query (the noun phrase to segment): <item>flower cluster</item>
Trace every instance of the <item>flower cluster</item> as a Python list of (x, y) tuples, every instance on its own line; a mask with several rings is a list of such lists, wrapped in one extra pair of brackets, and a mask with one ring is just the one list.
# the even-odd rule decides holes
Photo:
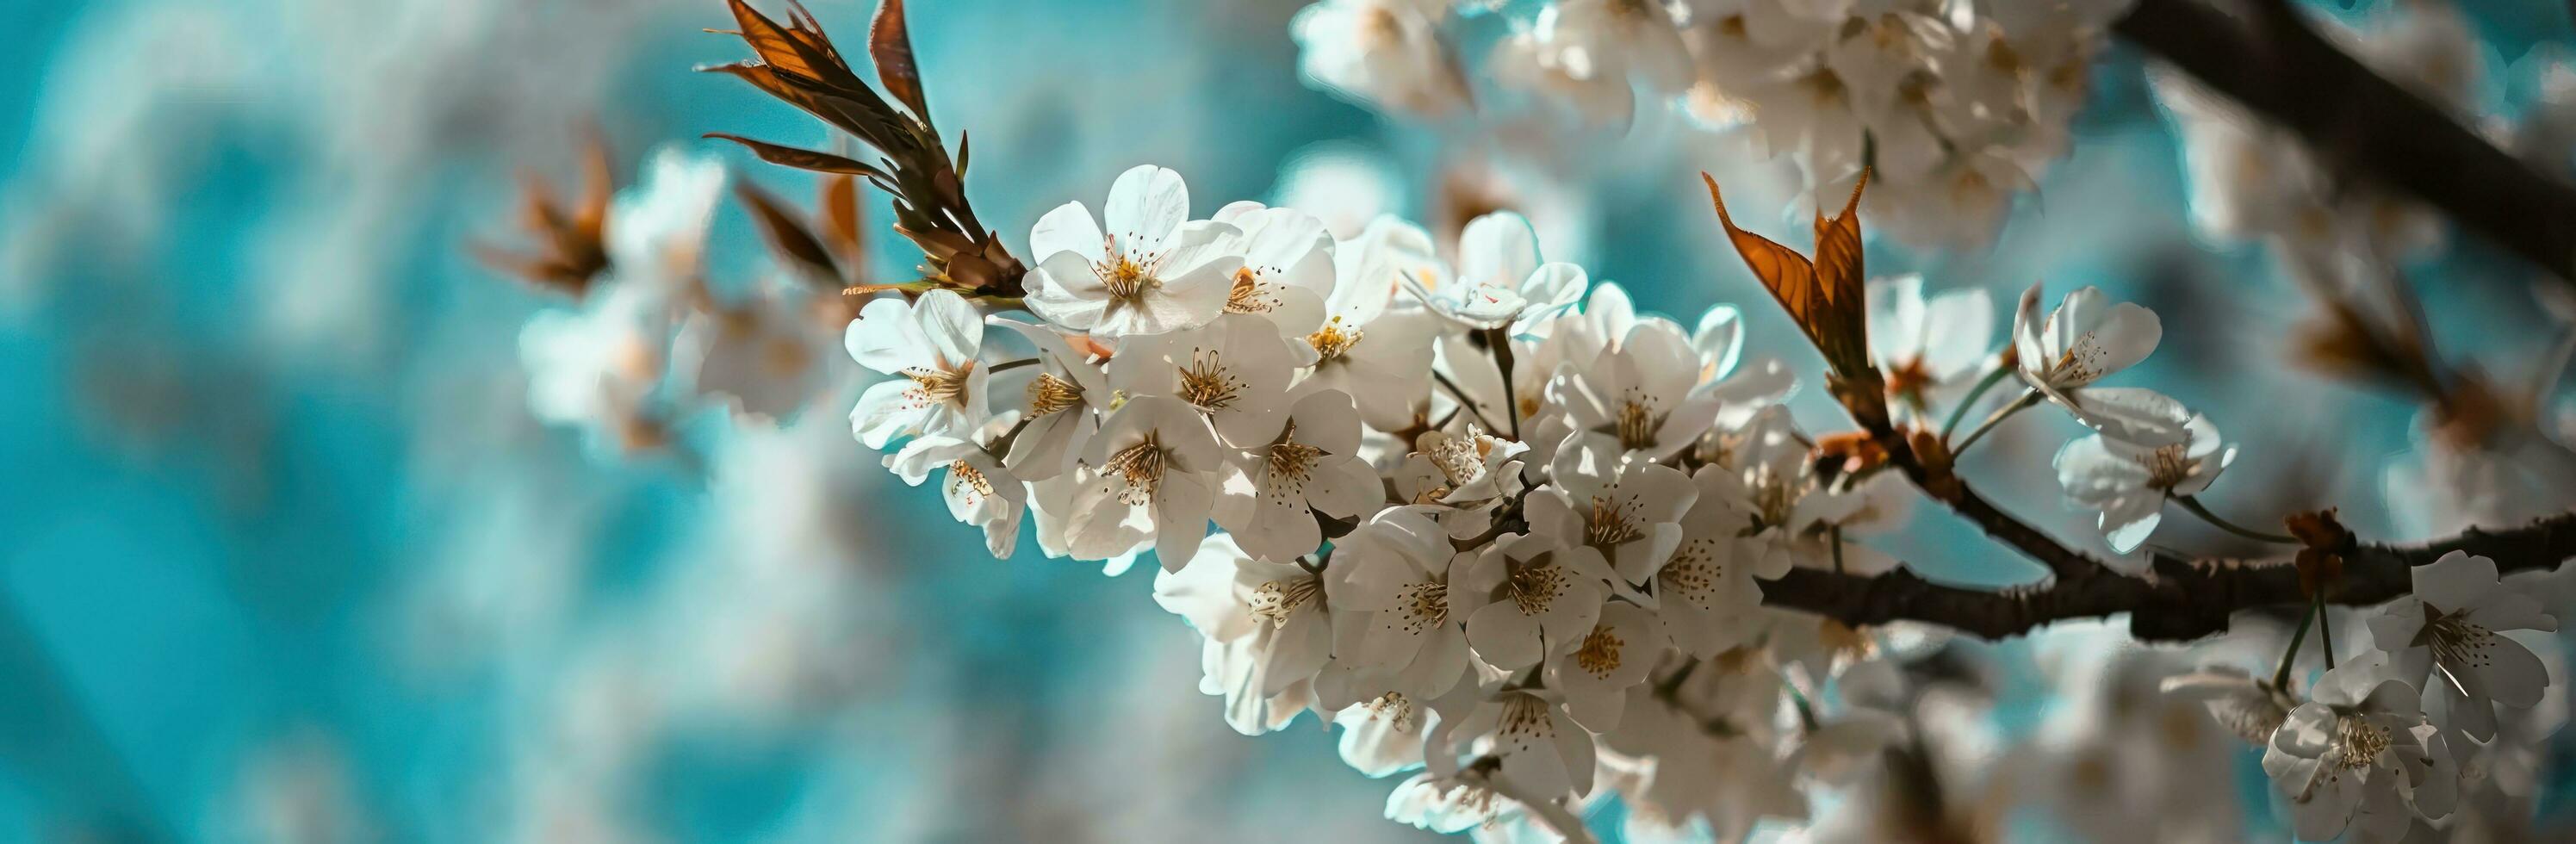
[(648, 179), (603, 210), (604, 263), (583, 275), (575, 308), (542, 310), (521, 331), (518, 351), (528, 374), (530, 409), (543, 421), (582, 429), (600, 446), (621, 452), (648, 451), (669, 444), (673, 423), (696, 408), (714, 404), (746, 416), (777, 419), (797, 409), (826, 382), (831, 324), (847, 317), (836, 298), (818, 298), (802, 286), (782, 283), (758, 285), (736, 301), (724, 301), (708, 287), (701, 265), (707, 232), (727, 182), (725, 166), (717, 160), (666, 150), (653, 159)]
[[(2017, 192), (2030, 188), (2069, 145), (2068, 122), (2087, 98), (2089, 71), (2109, 24), (2127, 9), (2125, 0), (2048, 3), (1854, 2), (1835, 0), (1553, 0), (1526, 20), (1516, 19), (1484, 64), (1499, 89), (1545, 103), (1589, 123), (1627, 125), (1644, 105), (1672, 104), (1704, 126), (1747, 129), (1763, 148), (1799, 163), (1814, 188), (1847, 183), (1865, 162), (1874, 165), (1882, 188), (1868, 208), (1881, 225), (1909, 243), (1974, 247), (1992, 241)], [(1323, 0), (1301, 14), (1295, 26), (1305, 75), (1313, 84), (1359, 102), (1432, 118), (1475, 107), (1455, 40), (1441, 36), (1444, 24), (1489, 5), (1447, 0)]]
[[(910, 484), (938, 475), (952, 515), (984, 530), (992, 554), (1012, 554), (1025, 519), (1046, 555), (1104, 562), (1113, 575), (1149, 551), (1160, 564), (1155, 597), (1205, 636), (1205, 690), (1225, 697), (1227, 722), (1247, 734), (1278, 729), (1309, 711), (1342, 727), (1344, 759), (1373, 777), (1422, 767), (1389, 801), (1390, 816), (1449, 832), (1525, 818), (1557, 830), (1590, 799), (1623, 794), (1635, 826), (1747, 828), (1761, 817), (1801, 817), (1805, 798), (1781, 783), (1824, 782), (1893, 733), (1823, 731), (1816, 719), (1880, 718), (1864, 711), (1818, 712), (1812, 703), (1839, 672), (1878, 657), (1880, 632), (1763, 605), (1763, 583), (1799, 567), (1867, 576), (1897, 563), (1858, 541), (1904, 523), (1915, 497), (1901, 475), (1800, 430), (1784, 403), (1798, 383), (1781, 360), (1746, 356), (1738, 311), (1720, 304), (1690, 326), (1638, 311), (1621, 287), (1546, 256), (1528, 222), (1507, 211), (1470, 220), (1445, 259), (1420, 227), (1388, 216), (1343, 239), (1306, 212), (1239, 201), (1198, 220), (1179, 174), (1142, 165), (1118, 176), (1098, 214), (1078, 201), (1046, 213), (1029, 234), (1035, 263), (1025, 300), (992, 302), (939, 289), (869, 300), (846, 331), (851, 357), (889, 378), (866, 390), (851, 415), (853, 430)], [(2084, 287), (2043, 316), (2037, 287), (2024, 297), (2005, 350), (1989, 349), (1995, 314), (1982, 290), (1925, 295), (1920, 277), (1870, 283), (1870, 353), (1903, 417), (1928, 430), (1936, 402), (1964, 409), (2008, 376), (2027, 388), (1988, 421), (2046, 402), (2092, 430), (2057, 459), (2070, 500), (2096, 511), (2114, 549), (2131, 550), (2153, 530), (2166, 500), (2202, 491), (2231, 458), (2207, 420), (2146, 389), (2096, 386), (2152, 351), (2161, 332), (2153, 314)]]

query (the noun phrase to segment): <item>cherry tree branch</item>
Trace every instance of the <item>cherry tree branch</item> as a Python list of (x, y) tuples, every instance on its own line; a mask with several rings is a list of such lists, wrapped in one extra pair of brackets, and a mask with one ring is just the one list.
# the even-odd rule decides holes
[(2334, 174), (2371, 177), (2444, 211), (2465, 228), (2543, 268), (2561, 281), (2576, 284), (2576, 188), (2550, 177), (2492, 145), (2440, 107), (2380, 75), (2325, 39), (2282, 0), (2248, 0), (2246, 16), (2233, 15), (2204, 0), (2138, 0), (2112, 31), (2263, 117), (2298, 134)]
[[(2157, 555), (2148, 574), (2130, 575), (2104, 568), (2040, 585), (1991, 589), (1936, 583), (1903, 568), (1871, 577), (1800, 568), (1762, 584), (1765, 604), (1820, 614), (1855, 626), (1905, 620), (1935, 624), (1987, 639), (2004, 639), (2053, 622), (2127, 614), (2132, 635), (2140, 641), (2180, 641), (2225, 632), (2236, 611), (2306, 603), (2297, 570), (2287, 558), (2267, 560), (2194, 559)], [(2550, 570), (2576, 554), (2576, 512), (2501, 531), (2473, 528), (2447, 540), (2417, 545), (2358, 544), (2344, 551), (2343, 575), (2326, 588), (2326, 601), (2336, 605), (2365, 606), (2389, 601), (2412, 591), (2411, 570), (2454, 550), (2496, 559), (2500, 573)]]

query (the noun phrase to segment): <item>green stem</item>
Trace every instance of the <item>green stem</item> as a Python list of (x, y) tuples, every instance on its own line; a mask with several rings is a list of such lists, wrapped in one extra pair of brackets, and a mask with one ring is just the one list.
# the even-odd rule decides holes
[(1510, 422), (1510, 436), (1515, 442), (1521, 439), (1520, 413), (1515, 392), (1513, 368), (1514, 361), (1510, 346), (1510, 336), (1507, 328), (1493, 328), (1486, 331), (1485, 335), (1489, 352), (1497, 366), (1506, 402), (1505, 411)]
[(1953, 410), (1940, 430), (1940, 439), (1946, 443), (1970, 410), (1982, 396), (2014, 372), (2013, 366), (1998, 366), (1975, 385)]
[(1488, 430), (1494, 430), (1494, 426), (1484, 417), (1471, 398), (1448, 376), (1435, 370), (1431, 373), (1437, 383), (1448, 390), (1461, 407), (1471, 414), (1479, 424)]
[(2330, 671), (2337, 665), (2332, 638), (2331, 623), (2328, 615), (2323, 589), (2320, 589), (2313, 602), (2319, 631), (2320, 643), (2325, 661), (2325, 667)]
[(1999, 409), (1984, 420), (1957, 445), (1950, 449), (1954, 460), (2000, 423), (2014, 414), (2037, 403), (2042, 398), (2037, 389), (2026, 391), (2018, 400)]
[(2234, 535), (2263, 542), (2294, 545), (2301, 544), (2299, 540), (2291, 536), (2261, 532), (2236, 525), (2214, 514), (2192, 496), (2174, 496), (2170, 499), (2209, 524)]
[(996, 373), (1008, 370), (1040, 363), (1041, 358), (1028, 358), (1004, 362), (988, 368), (987, 373)]
[(2301, 648), (2316, 617), (2319, 613), (2316, 605), (2312, 603), (2309, 612), (2303, 614), (2281, 659), (2273, 679), (2274, 688), (2286, 692), (2290, 675), (2295, 659)]

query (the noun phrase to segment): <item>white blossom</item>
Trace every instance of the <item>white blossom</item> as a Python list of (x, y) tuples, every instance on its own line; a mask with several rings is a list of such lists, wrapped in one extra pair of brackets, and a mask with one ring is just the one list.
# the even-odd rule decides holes
[(2159, 524), (2163, 507), (2168, 498), (2194, 495), (2206, 489), (2235, 456), (2235, 448), (2223, 446), (2217, 430), (2204, 416), (2194, 415), (2185, 425), (2188, 441), (2147, 447), (2096, 434), (2068, 443), (2052, 461), (2070, 503), (2099, 513), (2098, 525), (2113, 551), (2125, 555), (2142, 543)]
[(1453, 578), (1449, 596), (1451, 613), (1466, 613), (1466, 642), (1485, 663), (1508, 671), (1536, 664), (1547, 654), (1572, 644), (1592, 628), (1607, 594), (1604, 582), (1615, 575), (1600, 566), (1598, 554), (1572, 554), (1550, 537), (1507, 533), (1492, 542)]
[(1009, 472), (985, 446), (1016, 420), (1012, 415), (995, 418), (969, 437), (934, 434), (914, 438), (895, 454), (886, 456), (885, 465), (910, 485), (919, 486), (934, 469), (946, 472), (942, 493), (952, 515), (961, 522), (984, 528), (988, 551), (996, 558), (1009, 558), (1015, 547), (1027, 498), (1026, 486)]
[(2412, 571), (2412, 593), (2398, 598), (2367, 622), (2373, 642), (2391, 657), (2396, 678), (2422, 688), (2447, 716), (2447, 726), (2482, 742), (2494, 739), (2497, 732), (2496, 705), (2525, 709), (2538, 704), (2549, 681), (2545, 665), (2526, 646), (2500, 633), (2511, 630), (2556, 631), (2555, 618), (2536, 597), (2501, 584), (2494, 559), (2455, 550)]
[(1172, 397), (1151, 396), (1132, 399), (1109, 417), (1089, 448), (1083, 462), (1097, 468), (1098, 475), (1072, 497), (1069, 509), (1074, 533), (1084, 536), (1123, 532), (1133, 524), (1145, 525), (1165, 570), (1177, 570), (1191, 560), (1191, 550), (1206, 536), (1214, 494), (1215, 472), (1219, 469), (1220, 449), (1204, 418), (1195, 409)]
[(2036, 284), (2022, 297), (2014, 328), (2016, 358), (2023, 380), (2044, 397), (2074, 413), (2079, 420), (2113, 438), (2142, 445), (2163, 445), (2185, 439), (2181, 424), (2189, 415), (2176, 415), (2169, 401), (2152, 401), (2144, 391), (2122, 393), (2083, 390), (2102, 378), (2129, 368), (2149, 355), (2161, 339), (2161, 327), (2153, 312), (2132, 303), (2112, 303), (2100, 289), (2088, 286), (2068, 294), (2043, 322), (2038, 312), (2041, 286)]
[[(2294, 830), (2302, 839), (2327, 840), (2344, 833), (2349, 824), (2361, 824), (2350, 832), (2376, 840), (2395, 840), (2411, 819), (2409, 811), (2379, 811), (2397, 805), (2426, 780), (2434, 762), (2425, 740), (2440, 738), (2423, 720), (2415, 688), (2388, 676), (2388, 666), (2370, 654), (2347, 661), (2320, 676), (2307, 701), (2293, 709), (2272, 736), (2262, 760), (2264, 770), (2289, 805)], [(2449, 813), (2447, 803), (2416, 807), (2431, 818)]]
[(1233, 226), (1212, 221), (1188, 222), (1188, 194), (1180, 175), (1165, 168), (1141, 165), (1125, 172), (1114, 182), (1104, 209), (1107, 232), (1082, 203), (1067, 203), (1043, 215), (1030, 234), (1030, 249), (1039, 262), (1027, 277), (1027, 307), (1038, 316), (1064, 327), (1110, 337), (1164, 333), (1204, 325), (1225, 311), (1233, 272), (1244, 264), (1241, 255), (1226, 254), (1238, 235)]
[(1323, 540), (1318, 515), (1347, 519), (1364, 517), (1383, 503), (1384, 492), (1376, 472), (1357, 455), (1362, 431), (1348, 395), (1330, 390), (1310, 393), (1296, 401), (1273, 443), (1250, 447), (1228, 463), (1213, 517), (1249, 552), (1266, 561), (1285, 562), (1314, 551)]
[(924, 433), (964, 434), (982, 423), (989, 413), (984, 396), (989, 374), (978, 358), (984, 322), (973, 306), (953, 291), (932, 290), (910, 303), (894, 297), (871, 300), (847, 329), (844, 346), (858, 363), (873, 371), (904, 376), (872, 386), (862, 394), (851, 414), (854, 433), (870, 448), (881, 448), (894, 437)]
[(1352, 101), (1439, 117), (1470, 106), (1470, 93), (1453, 51), (1438, 29), (1450, 0), (1324, 0), (1301, 9), (1289, 25), (1299, 48), (1299, 71), (1308, 82)]

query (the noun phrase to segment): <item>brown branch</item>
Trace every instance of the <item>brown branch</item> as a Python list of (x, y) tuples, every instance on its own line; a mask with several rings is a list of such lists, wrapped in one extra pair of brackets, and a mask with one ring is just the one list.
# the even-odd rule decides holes
[(2375, 178), (2443, 211), (2465, 228), (2543, 268), (2562, 281), (2576, 282), (2576, 190), (2494, 147), (2441, 108), (2373, 71), (2323, 38), (2281, 0), (2250, 0), (2251, 13), (2239, 18), (2201, 0), (2137, 0), (2129, 13), (2113, 25), (2114, 32), (2268, 120), (2296, 132), (2333, 172)]
[[(2143, 642), (2188, 640), (2227, 631), (2232, 614), (2243, 610), (2305, 603), (2297, 571), (2287, 560), (2192, 560), (2158, 554), (2148, 575), (2128, 575), (2109, 570), (2034, 586), (1993, 590), (1935, 583), (1902, 568), (1872, 577), (1801, 568), (1762, 584), (1765, 604), (1821, 614), (1855, 626), (1906, 620), (1935, 624), (1987, 639), (2004, 639), (2053, 622), (2127, 614), (2132, 635)], [(2576, 554), (2576, 513), (2567, 513), (2501, 532), (2473, 528), (2454, 538), (2422, 545), (2359, 545), (2347, 550), (2342, 578), (2328, 588), (2327, 600), (2337, 605), (2364, 606), (2387, 601), (2411, 592), (2411, 569), (2455, 550), (2496, 559), (2501, 574), (2552, 569)]]

